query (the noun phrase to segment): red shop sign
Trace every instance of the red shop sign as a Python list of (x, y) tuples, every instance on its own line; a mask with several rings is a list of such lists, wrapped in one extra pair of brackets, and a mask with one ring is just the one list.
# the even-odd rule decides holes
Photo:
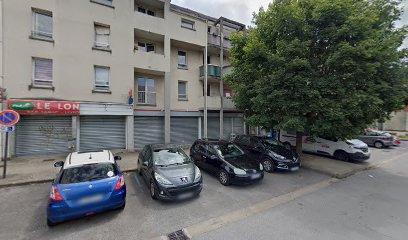
[(8, 100), (8, 108), (13, 110), (21, 114), (26, 115), (80, 115), (80, 103), (76, 102), (60, 101), (53, 101), (31, 100)]

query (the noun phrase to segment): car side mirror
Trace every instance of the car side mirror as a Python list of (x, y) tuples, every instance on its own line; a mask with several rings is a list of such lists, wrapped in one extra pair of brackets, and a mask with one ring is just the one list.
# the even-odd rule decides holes
[(54, 167), (59, 168), (57, 167), (61, 167), (65, 164), (64, 163), (63, 161), (59, 161), (54, 163)]
[(218, 158), (214, 155), (212, 155), (211, 154), (210, 159), (214, 160)]
[(114, 156), (114, 160), (117, 161), (122, 160), (121, 156)]

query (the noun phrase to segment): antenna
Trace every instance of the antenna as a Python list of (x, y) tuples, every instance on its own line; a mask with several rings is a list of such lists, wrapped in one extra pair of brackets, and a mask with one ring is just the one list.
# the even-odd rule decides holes
[(89, 158), (90, 159), (92, 159), (91, 152)]
[(71, 161), (72, 153), (70, 153), (69, 160), (69, 164), (71, 164)]

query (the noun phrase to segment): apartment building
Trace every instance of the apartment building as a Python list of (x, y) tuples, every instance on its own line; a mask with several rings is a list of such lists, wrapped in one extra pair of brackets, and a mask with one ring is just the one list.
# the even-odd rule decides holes
[(228, 138), (232, 135), (244, 132), (243, 114), (236, 110), (231, 99), (232, 92), (221, 77), (231, 69), (227, 50), (230, 46), (229, 37), (232, 32), (244, 30), (245, 25), (223, 18), (214, 18), (173, 4), (166, 0), (1, 0), (2, 71), (2, 85), (8, 100), (3, 102), (3, 109), (13, 109), (21, 114), (21, 118), (10, 138), (9, 151), (12, 156), (39, 154), (67, 153), (73, 150), (118, 149), (135, 150), (149, 143), (170, 143), (191, 144), (196, 138)]

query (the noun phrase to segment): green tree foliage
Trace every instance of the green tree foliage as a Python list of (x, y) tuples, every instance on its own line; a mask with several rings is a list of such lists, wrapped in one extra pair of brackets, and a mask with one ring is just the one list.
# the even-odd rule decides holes
[(244, 110), (250, 124), (268, 127), (272, 126), (276, 129), (291, 129), (300, 133), (306, 132), (314, 136), (322, 135), (336, 137), (343, 139), (354, 137), (363, 129), (374, 122), (386, 120), (393, 111), (400, 109), (404, 106), (404, 99), (408, 96), (406, 59), (408, 51), (401, 47), (407, 33), (407, 27), (397, 28), (394, 23), (401, 16), (400, 1), (382, 0), (274, 0), (265, 11), (262, 7), (254, 17), (254, 27), (243, 33), (232, 36), (233, 47), (230, 52), (234, 70), (227, 78), (234, 91), (234, 100), (238, 108)]

